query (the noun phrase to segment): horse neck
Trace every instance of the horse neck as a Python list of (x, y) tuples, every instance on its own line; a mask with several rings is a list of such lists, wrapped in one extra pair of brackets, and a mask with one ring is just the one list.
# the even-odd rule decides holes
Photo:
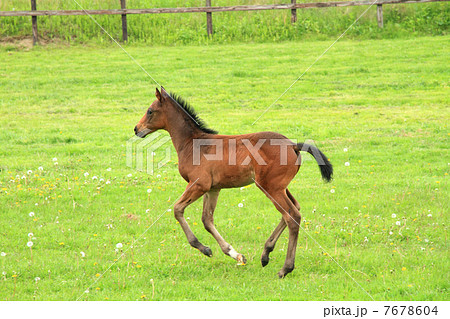
[(192, 156), (192, 150), (193, 140), (205, 134), (204, 132), (203, 132), (192, 123), (192, 119), (188, 118), (188, 116), (179, 112), (175, 111), (169, 116), (170, 120), (166, 129), (171, 137), (174, 146), (177, 152), (179, 159), (181, 154), (185, 153), (186, 156)]

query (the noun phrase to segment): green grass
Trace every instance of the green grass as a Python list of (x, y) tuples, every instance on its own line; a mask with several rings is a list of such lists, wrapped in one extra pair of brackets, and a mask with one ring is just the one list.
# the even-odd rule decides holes
[[(270, 264), (262, 269), (259, 259), (265, 241), (281, 217), (266, 197), (254, 185), (244, 189), (225, 190), (221, 193), (215, 219), (218, 231), (249, 260), (246, 266), (238, 266), (234, 260), (222, 254), (218, 245), (202, 226), (200, 200), (185, 210), (191, 227), (201, 242), (211, 247), (214, 255), (209, 259), (190, 246), (171, 212), (164, 213), (184, 190), (186, 184), (178, 174), (175, 158), (152, 176), (125, 166), (126, 142), (133, 134), (133, 128), (154, 98), (155, 84), (116, 46), (36, 47), (29, 51), (0, 47), (0, 144), (0, 253), (0, 296), (0, 300), (75, 300), (98, 278), (96, 274), (104, 274), (81, 300), (369, 300), (368, 295), (331, 259), (330, 255), (376, 300), (448, 300), (449, 249), (447, 236), (449, 192), (448, 186), (449, 106), (448, 36), (390, 40), (340, 41), (275, 105), (253, 126), (254, 120), (330, 45), (329, 41), (285, 42), (281, 43), (166, 47), (126, 46), (127, 50), (164, 86), (189, 100), (209, 125), (226, 135), (271, 130), (301, 141), (312, 138), (335, 166), (335, 180), (330, 184), (323, 184), (317, 165), (308, 157), (289, 189), (301, 203), (302, 223), (294, 272), (282, 281), (275, 275), (283, 264), (287, 247), (287, 233), (283, 234), (271, 256)], [(117, 243), (123, 243), (124, 257), (114, 250)], [(32, 232), (32, 251), (26, 246)]]
[[(210, 40), (206, 34), (206, 17), (204, 13), (180, 14), (128, 15), (129, 41), (154, 45), (167, 45), (246, 42), (267, 42), (293, 40), (335, 38), (348, 28), (368, 7), (345, 7), (298, 10), (298, 22), (294, 25), (290, 24), (290, 10), (275, 10), (244, 12), (213, 13), (214, 37)], [(371, 8), (347, 33), (346, 37), (361, 39), (371, 39), (415, 37), (419, 35), (447, 35), (449, 28), (450, 4), (444, 3), (389, 5), (383, 5), (384, 29), (378, 28), (376, 20), (376, 7)], [(70, 43), (107, 43), (111, 42), (88, 16), (38, 17), (38, 31), (43, 42), (61, 40)], [(30, 17), (1, 17), (0, 22), (0, 37), (18, 38), (32, 35)], [(127, 0), (127, 8), (189, 7), (204, 6), (205, 0), (154, 0), (150, 1)], [(121, 39), (121, 15), (114, 16), (93, 16), (115, 39)], [(81, 10), (74, 1), (38, 0), (38, 10)], [(120, 8), (120, 0), (78, 0), (84, 9), (99, 9)], [(287, 1), (261, 0), (212, 0), (214, 6), (282, 3)], [(30, 10), (30, 0), (11, 0), (0, 3), (0, 10), (8, 11), (17, 10)], [(310, 2), (315, 0), (304, 0)]]

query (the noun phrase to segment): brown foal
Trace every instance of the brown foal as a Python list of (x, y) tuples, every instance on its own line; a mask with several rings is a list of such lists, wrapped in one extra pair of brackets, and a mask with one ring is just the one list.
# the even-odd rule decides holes
[(206, 230), (216, 239), (224, 253), (242, 263), (246, 263), (245, 257), (233, 249), (218, 232), (213, 223), (213, 216), (220, 190), (224, 188), (235, 188), (255, 183), (273, 203), (282, 216), (281, 220), (265, 244), (261, 259), (262, 266), (266, 266), (269, 261), (269, 255), (286, 226), (289, 231), (289, 241), (287, 255), (284, 265), (277, 275), (282, 278), (294, 269), (295, 255), (301, 218), (300, 213), (300, 205), (287, 188), (290, 182), (296, 175), (300, 167), (300, 151), (307, 151), (315, 158), (319, 165), (322, 176), (327, 182), (331, 180), (333, 171), (332, 166), (324, 154), (312, 145), (294, 143), (284, 136), (273, 132), (263, 132), (240, 135), (220, 135), (208, 128), (191, 107), (179, 97), (161, 88), (161, 92), (156, 88), (156, 98), (135, 128), (136, 135), (142, 138), (159, 129), (166, 130), (170, 135), (178, 156), (179, 172), (188, 183), (187, 188), (174, 206), (174, 215), (181, 226), (190, 244), (208, 256), (212, 256), (211, 249), (203, 245), (192, 232), (184, 217), (184, 209), (203, 195), (203, 209), (202, 220)]

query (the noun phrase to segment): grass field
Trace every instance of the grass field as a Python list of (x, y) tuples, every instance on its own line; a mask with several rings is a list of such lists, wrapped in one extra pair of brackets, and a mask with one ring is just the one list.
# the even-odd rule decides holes
[[(339, 8), (328, 8), (297, 10), (298, 21), (294, 26), (290, 22), (290, 10), (276, 10), (245, 12), (222, 12), (213, 14), (214, 37), (210, 39), (206, 33), (206, 14), (174, 14), (128, 15), (129, 39), (130, 43), (146, 43), (152, 45), (168, 45), (247, 42), (267, 42), (293, 40), (336, 38), (368, 7), (341, 7)], [(346, 37), (361, 39), (404, 38), (428, 35), (447, 35), (450, 24), (450, 6), (448, 2), (438, 3), (392, 5), (383, 5), (384, 29), (378, 28), (376, 18), (376, 7), (371, 8), (347, 33)], [(89, 42), (110, 44), (110, 42), (88, 16), (38, 17), (38, 29), (42, 42), (84, 43)], [(32, 36), (30, 17), (1, 17), (0, 22), (0, 37), (9, 41)], [(127, 8), (190, 7), (205, 6), (205, 0), (127, 0)], [(47, 0), (39, 0), (37, 10), (80, 10), (75, 1)], [(121, 39), (121, 16), (95, 16), (96, 20), (117, 39)], [(120, 0), (76, 0), (84, 9), (120, 9)], [(285, 3), (291, 1), (269, 0), (213, 0), (212, 5), (221, 6)], [(30, 0), (10, 0), (0, 2), (0, 11), (30, 10)], [(330, 1), (332, 0), (298, 0), (298, 2)]]
[[(287, 231), (279, 240), (268, 266), (262, 269), (259, 258), (265, 241), (281, 218), (266, 196), (254, 186), (222, 191), (215, 217), (217, 228), (232, 245), (249, 259), (247, 265), (241, 266), (221, 252), (217, 242), (204, 230), (201, 220), (201, 201), (194, 203), (185, 211), (191, 227), (201, 242), (211, 247), (214, 257), (208, 258), (189, 246), (181, 229), (168, 210), (187, 185), (178, 174), (176, 158), (151, 175), (126, 166), (126, 141), (133, 136), (133, 128), (154, 98), (155, 84), (116, 46), (36, 47), (29, 51), (0, 47), (0, 228), (0, 300), (121, 300), (370, 300), (369, 294), (376, 300), (449, 300), (448, 196), (449, 98), (449, 36), (389, 40), (343, 41), (338, 43), (275, 105), (252, 126), (253, 121), (330, 45), (329, 41), (284, 42), (275, 44), (249, 44), (167, 47), (126, 46), (127, 50), (164, 86), (188, 99), (208, 124), (224, 135), (270, 130), (279, 132), (298, 141), (313, 140), (335, 166), (335, 178), (330, 185), (323, 183), (316, 164), (308, 157), (289, 190), (300, 200), (302, 217), (295, 271), (282, 281), (275, 275), (284, 262), (287, 246)], [(119, 242), (123, 247), (116, 251)]]

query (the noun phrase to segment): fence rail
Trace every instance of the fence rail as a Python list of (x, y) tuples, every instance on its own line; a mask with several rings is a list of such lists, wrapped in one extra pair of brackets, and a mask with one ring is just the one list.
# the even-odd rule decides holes
[(217, 12), (257, 11), (264, 10), (291, 10), (291, 23), (297, 22), (297, 9), (321, 8), (336, 7), (364, 6), (377, 5), (377, 21), (379, 27), (383, 28), (383, 20), (382, 5), (407, 4), (439, 2), (446, 2), (450, 0), (379, 0), (375, 2), (374, 0), (326, 2), (299, 3), (295, 0), (291, 0), (291, 3), (285, 4), (253, 5), (221, 6), (211, 6), (211, 0), (206, 0), (204, 7), (166, 8), (130, 9), (126, 9), (126, 0), (120, 0), (121, 9), (83, 10), (36, 10), (36, 0), (31, 0), (31, 11), (0, 11), (0, 17), (32, 16), (33, 34), (33, 43), (37, 43), (38, 39), (37, 28), (37, 16), (64, 16), (87, 15), (122, 15), (122, 32), (123, 34), (122, 41), (128, 41), (127, 20), (126, 16), (129, 14), (159, 14), (182, 13), (206, 13), (207, 17), (207, 33), (211, 36), (213, 32), (212, 13)]

